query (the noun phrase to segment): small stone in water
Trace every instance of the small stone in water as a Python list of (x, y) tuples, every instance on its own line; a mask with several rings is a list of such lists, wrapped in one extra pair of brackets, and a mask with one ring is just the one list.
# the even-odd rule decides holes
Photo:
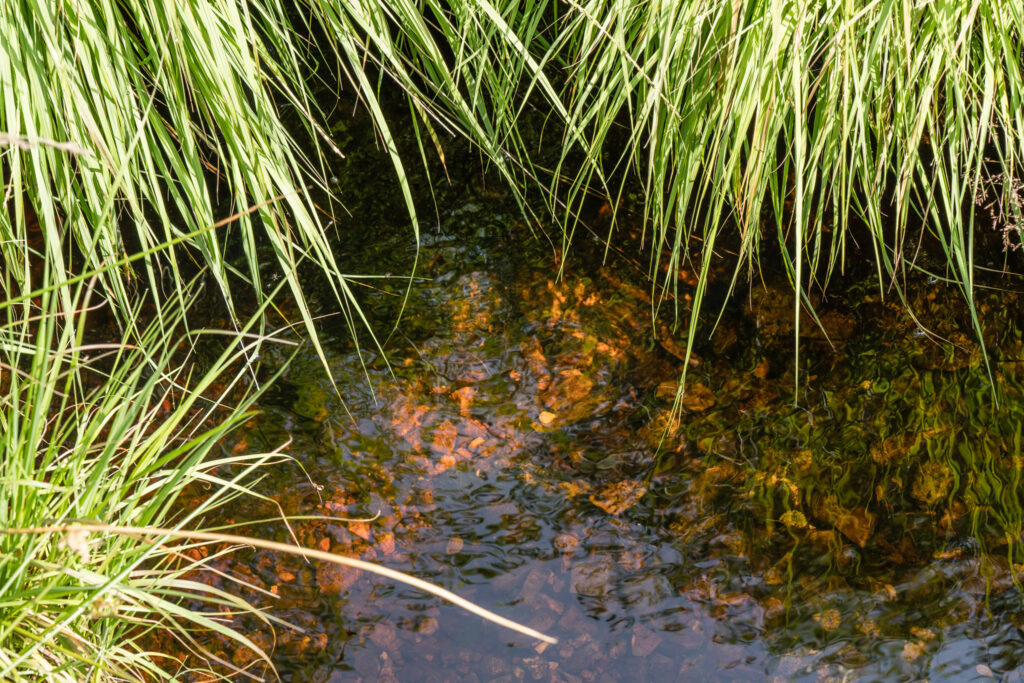
[(635, 505), (647, 493), (647, 488), (639, 481), (625, 480), (604, 487), (599, 491), (589, 496), (591, 502), (609, 514), (617, 515)]
[(357, 577), (359, 571), (349, 567), (344, 567), (334, 564), (329, 564), (325, 563), (318, 567), (316, 573), (317, 584), (323, 594), (331, 596), (341, 594)]
[(370, 525), (367, 522), (359, 521), (349, 522), (348, 528), (352, 533), (366, 541), (370, 541), (371, 531)]
[(425, 635), (433, 635), (438, 629), (439, 625), (436, 618), (429, 616), (419, 620), (415, 627), (415, 632)]
[(539, 415), (539, 420), (542, 424), (546, 426), (552, 424), (556, 418), (556, 414), (548, 411), (542, 411)]
[(579, 538), (571, 533), (564, 532), (559, 534), (553, 539), (553, 543), (556, 548), (564, 553), (570, 553), (575, 551), (579, 544)]
[(841, 622), (841, 619), (839, 611), (835, 609), (828, 609), (821, 613), (817, 613), (813, 615), (814, 620), (818, 622), (826, 632), (830, 632), (838, 628)]
[(631, 651), (634, 656), (644, 657), (652, 653), (662, 641), (662, 637), (656, 632), (638, 623), (633, 629), (631, 644)]
[(395, 536), (391, 533), (386, 533), (381, 536), (378, 547), (384, 555), (389, 555), (395, 551)]
[(464, 542), (459, 536), (453, 536), (448, 542), (446, 549), (446, 554), (451, 555), (460, 553), (464, 546)]

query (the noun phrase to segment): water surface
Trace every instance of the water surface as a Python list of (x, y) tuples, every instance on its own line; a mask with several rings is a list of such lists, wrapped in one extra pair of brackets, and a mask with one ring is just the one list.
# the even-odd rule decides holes
[[(553, 647), (513, 634), (423, 593), (373, 576), (256, 551), (225, 567), (277, 593), (271, 612), (303, 629), (261, 635), (286, 681), (364, 681), (1013, 680), (1022, 679), (1022, 606), (1019, 580), (1021, 386), (1017, 378), (1022, 349), (1014, 294), (982, 295), (1000, 404), (996, 407), (982, 353), (966, 333), (956, 292), (921, 277), (913, 305), (939, 339), (922, 334), (900, 305), (884, 301), (870, 283), (819, 304), (821, 326), (803, 321), (801, 380), (794, 379), (792, 298), (785, 280), (760, 283), (714, 302), (727, 310), (715, 334), (698, 342), (678, 420), (672, 417), (674, 385), (683, 367), (685, 334), (673, 328), (668, 305), (653, 320), (650, 290), (626, 264), (603, 269), (580, 256), (559, 280), (555, 252), (517, 227), (514, 213), (482, 197), (462, 203), (423, 233), (419, 275), (399, 326), (386, 342), (387, 363), (378, 352), (355, 353), (340, 322), (327, 327), (325, 346), (339, 397), (310, 348), (302, 351), (263, 403), (264, 413), (242, 437), (249, 446), (271, 448), (289, 439), (298, 466), (283, 467), (262, 486), (290, 514), (374, 519), (360, 522), (295, 521), (300, 543), (374, 561), (437, 583), (472, 601), (560, 639)], [(367, 308), (378, 321), (392, 320), (404, 300), (398, 278), (368, 281)], [(375, 272), (403, 272), (413, 255), (406, 234), (376, 240)], [(237, 509), (239, 519), (268, 513), (255, 506)], [(693, 277), (683, 272), (680, 292)]]

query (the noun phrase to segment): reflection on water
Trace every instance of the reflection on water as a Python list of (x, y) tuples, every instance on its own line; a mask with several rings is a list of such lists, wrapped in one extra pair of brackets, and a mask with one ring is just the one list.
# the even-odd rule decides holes
[[(560, 640), (554, 647), (529, 641), (409, 588), (339, 567), (314, 565), (258, 551), (226, 569), (273, 588), (273, 613), (304, 630), (279, 629), (276, 643), (263, 636), (286, 680), (353, 681), (921, 680), (1021, 679), (1023, 618), (1018, 573), (1021, 388), (1015, 377), (1021, 349), (1019, 327), (1005, 314), (989, 327), (1002, 402), (995, 408), (977, 346), (954, 329), (955, 293), (931, 288), (914, 304), (950, 342), (941, 345), (915, 336), (902, 310), (856, 290), (821, 315), (823, 331), (805, 322), (803, 389), (793, 401), (791, 298), (781, 286), (731, 302), (717, 333), (697, 349), (679, 422), (670, 413), (685, 340), (660, 324), (659, 342), (650, 341), (651, 307), (647, 292), (607, 274), (579, 267), (559, 283), (552, 278), (550, 254), (535, 255), (501, 226), (475, 228), (480, 208), (469, 206), (426, 240), (420, 262), (430, 263), (388, 348), (390, 366), (371, 356), (365, 368), (340, 340), (329, 359), (345, 403), (335, 395), (312, 352), (298, 358), (264, 405), (265, 413), (245, 438), (274, 447), (288, 437), (301, 467), (285, 471), (265, 487), (288, 513), (376, 519), (351, 523), (295, 522), (302, 544), (352, 554), (428, 579)], [(374, 294), (367, 306), (392, 315), (401, 297)], [(398, 271), (407, 255), (396, 243), (383, 247)]]

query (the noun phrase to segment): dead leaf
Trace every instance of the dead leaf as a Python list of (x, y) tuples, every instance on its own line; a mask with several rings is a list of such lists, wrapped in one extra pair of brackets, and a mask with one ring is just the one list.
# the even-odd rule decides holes
[(371, 531), (370, 525), (366, 522), (358, 521), (348, 523), (348, 528), (350, 532), (366, 541), (370, 541)]
[(546, 426), (550, 425), (554, 422), (557, 417), (557, 414), (547, 411), (542, 411), (539, 415), (539, 420), (542, 424)]

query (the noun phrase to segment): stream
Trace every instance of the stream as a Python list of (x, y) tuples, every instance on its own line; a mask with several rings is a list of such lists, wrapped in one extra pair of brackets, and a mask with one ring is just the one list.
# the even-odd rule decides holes
[[(785, 278), (739, 284), (736, 295), (709, 296), (708, 330), (722, 306), (725, 312), (713, 335), (698, 336), (680, 409), (673, 414), (676, 384), (684, 365), (686, 331), (674, 330), (670, 301), (652, 314), (651, 287), (631, 264), (600, 265), (602, 246), (586, 238), (560, 279), (556, 249), (529, 234), (507, 201), (472, 192), (422, 231), (418, 273), (407, 300), (401, 277), (366, 280), (365, 306), (381, 337), (388, 361), (364, 338), (357, 354), (340, 316), (325, 318), (323, 342), (336, 391), (310, 345), (305, 345), (261, 402), (262, 412), (237, 437), (236, 448), (272, 449), (287, 441), (294, 462), (277, 467), (259, 487), (276, 505), (253, 501), (235, 506), (228, 523), (286, 515), (325, 515), (334, 519), (295, 519), (291, 525), (300, 544), (373, 561), (436, 583), (488, 609), (559, 639), (552, 646), (512, 633), (422, 592), (375, 576), (260, 550), (242, 550), (211, 565), (275, 595), (247, 595), (296, 628), (243, 624), (288, 681), (1024, 681), (1020, 482), (1024, 398), (1019, 294), (1002, 291), (978, 292), (989, 357), (972, 338), (958, 292), (923, 274), (906, 289), (926, 335), (895, 297), (883, 298), (874, 280), (848, 286), (801, 320), (799, 376), (795, 375), (793, 296)], [(368, 227), (353, 242), (373, 245), (368, 260), (377, 274), (407, 272), (415, 253), (406, 230)], [(278, 523), (260, 532), (282, 542), (292, 536)], [(221, 651), (239, 667), (251, 662), (249, 652)], [(284, 364), (288, 349), (269, 349), (265, 363)], [(679, 292), (693, 291), (693, 271), (680, 273)], [(728, 283), (727, 260), (715, 270)]]

